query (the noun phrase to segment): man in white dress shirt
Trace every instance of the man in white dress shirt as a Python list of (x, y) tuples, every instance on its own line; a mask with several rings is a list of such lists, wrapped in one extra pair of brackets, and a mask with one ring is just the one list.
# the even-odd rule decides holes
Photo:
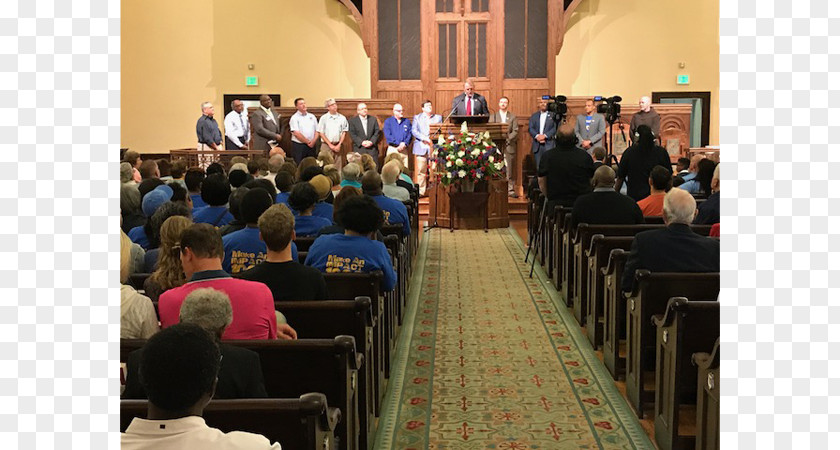
[(348, 122), (345, 116), (338, 112), (338, 106), (334, 98), (329, 98), (324, 102), (329, 112), (321, 116), (318, 125), (318, 132), (321, 138), (321, 152), (328, 152), (333, 156), (335, 166), (339, 171), (343, 166), (343, 156), (341, 148), (348, 130)]
[(290, 117), (289, 126), (292, 136), (292, 155), (296, 164), (300, 164), (302, 159), (309, 156), (316, 157), (316, 146), (319, 136), (317, 131), (318, 123), (318, 119), (312, 114), (307, 112), (305, 99), (301, 98), (296, 98), (294, 102), (297, 112)]
[(121, 450), (160, 450), (181, 449), (222, 450), (250, 449), (281, 450), (280, 444), (271, 442), (262, 435), (237, 431), (226, 433), (208, 426), (201, 415), (215, 393), (221, 358), (221, 353), (213, 336), (196, 324), (180, 323), (154, 334), (144, 346), (139, 368), (139, 378), (148, 396), (149, 403), (147, 419), (134, 418), (121, 437)]
[(231, 106), (232, 110), (226, 115), (224, 120), (225, 136), (225, 148), (229, 150), (239, 149), (244, 150), (248, 149), (248, 143), (250, 139), (250, 131), (248, 115), (241, 100), (237, 99), (232, 101)]

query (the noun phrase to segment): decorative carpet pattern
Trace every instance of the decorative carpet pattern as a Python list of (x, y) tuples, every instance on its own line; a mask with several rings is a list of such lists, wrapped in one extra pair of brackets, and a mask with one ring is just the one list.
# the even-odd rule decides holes
[(652, 448), (651, 443), (573, 319), (537, 268), (533, 279), (528, 278), (530, 264), (524, 264), (525, 248), (513, 229), (498, 229), (486, 234), (482, 230), (432, 231), (424, 239), (410, 296), (412, 302), (401, 335), (400, 349), (392, 375), (376, 448), (409, 449), (480, 449)]

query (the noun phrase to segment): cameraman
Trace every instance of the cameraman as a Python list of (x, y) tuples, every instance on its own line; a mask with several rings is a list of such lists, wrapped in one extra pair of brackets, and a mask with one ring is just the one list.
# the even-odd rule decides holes
[(541, 158), (548, 150), (555, 148), (555, 138), (557, 127), (552, 115), (548, 110), (548, 100), (540, 98), (539, 103), (539, 110), (532, 115), (529, 120), (529, 132), (532, 137), (532, 150), (537, 168), (539, 171)]

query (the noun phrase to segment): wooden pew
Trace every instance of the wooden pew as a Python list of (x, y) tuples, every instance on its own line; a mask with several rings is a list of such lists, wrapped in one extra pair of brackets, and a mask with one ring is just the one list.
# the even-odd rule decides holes
[[(267, 394), (271, 398), (287, 398), (296, 397), (309, 392), (320, 392), (325, 395), (330, 406), (339, 408), (344, 419), (336, 427), (336, 433), (339, 449), (353, 450), (358, 448), (358, 404), (357, 397), (358, 359), (355, 350), (355, 341), (352, 336), (338, 336), (332, 339), (267, 340), (227, 340), (223, 342), (252, 350), (259, 354)], [(129, 353), (142, 347), (146, 340), (120, 340), (120, 361), (126, 361)]]
[(383, 328), (387, 325), (385, 322), (386, 318), (383, 312), (385, 307), (384, 297), (380, 291), (380, 286), (382, 278), (382, 272), (376, 271), (368, 273), (324, 273), (325, 280), (327, 287), (328, 300), (354, 300), (359, 296), (366, 296), (371, 298), (371, 307), (373, 323), (373, 349), (374, 355), (372, 364), (375, 376), (374, 389), (374, 414), (379, 417), (381, 402), (385, 392), (384, 370), (385, 352), (386, 351)]
[(649, 224), (664, 224), (664, 218), (661, 216), (645, 216), (644, 219), (644, 223)]
[(298, 252), (298, 261), (300, 264), (304, 264), (307, 256), (308, 255), (308, 251), (300, 251), (302, 252)]
[(384, 293), (385, 300), (384, 304), (385, 308), (383, 312), (388, 319), (384, 321), (385, 327), (383, 329), (385, 346), (386, 350), (384, 353), (384, 374), (385, 378), (390, 378), (390, 368), (391, 354), (394, 350), (396, 338), (396, 328), (399, 322), (398, 305), (401, 301), (400, 296), (404, 294), (404, 286), (405, 280), (404, 267), (403, 263), (405, 258), (402, 254), (405, 248), (396, 235), (390, 234), (385, 236), (383, 241), (388, 249), (392, 264), (397, 275), (397, 281), (393, 290)]
[(559, 290), (564, 299), (566, 306), (572, 306), (572, 284), (571, 279), (573, 275), (571, 264), (572, 244), (571, 212), (564, 214), (560, 231), (560, 239), (558, 243), (560, 247), (559, 261), (560, 273), (560, 285)]
[(719, 337), (710, 353), (696, 353), (692, 355), (692, 362), (698, 366), (696, 443), (695, 448), (701, 450), (720, 450), (720, 444), (719, 426), (720, 420), (720, 391), (719, 387), (720, 371)]
[(139, 292), (144, 293), (144, 284), (147, 278), (151, 277), (151, 273), (134, 273), (129, 275), (127, 282), (128, 285), (132, 287)]
[[(401, 238), (401, 234), (394, 233), (392, 227), (387, 233), (383, 232), (384, 236), (383, 242), (392, 254), (392, 263), (397, 276), (397, 281), (394, 291), (385, 295), (390, 298), (390, 310), (394, 325), (401, 324), (403, 307), (405, 303), (405, 298), (407, 295), (409, 272), (407, 260), (410, 258), (406, 246)], [(393, 339), (395, 334), (395, 330), (391, 329), (390, 337)]]
[(594, 349), (603, 344), (605, 299), (604, 298), (604, 276), (602, 271), (607, 265), (611, 250), (616, 249), (621, 249), (629, 251), (634, 237), (625, 236), (619, 237), (606, 237), (602, 234), (596, 234), (592, 236), (589, 249), (586, 253), (588, 270), (587, 293), (586, 323), (587, 337)]
[(646, 386), (655, 382), (655, 358), (656, 330), (650, 323), (651, 316), (664, 313), (670, 297), (683, 296), (699, 301), (717, 299), (720, 287), (720, 273), (652, 273), (647, 270), (636, 270), (633, 288), (630, 294), (626, 295), (627, 345), (627, 361), (626, 390), (628, 399), (640, 419), (644, 414), (644, 406), (654, 401), (654, 391)]
[(710, 348), (719, 337), (720, 321), (720, 304), (716, 301), (689, 301), (684, 297), (670, 298), (665, 314), (652, 316), (651, 321), (656, 327), (656, 375), (654, 425), (656, 443), (661, 450), (691, 449), (695, 447), (695, 432), (696, 417), (686, 429), (680, 430), (680, 414), (696, 413), (697, 391), (697, 371), (691, 364), (692, 353)]
[(361, 431), (359, 436), (360, 448), (367, 449), (374, 435), (374, 396), (375, 388), (373, 384), (377, 381), (373, 366), (373, 317), (371, 307), (371, 299), (367, 297), (356, 297), (354, 301), (336, 300), (275, 302), (275, 309), (283, 313), (289, 323), (293, 323), (300, 339), (331, 339), (340, 335), (354, 336), (357, 355), (362, 355), (364, 361), (358, 372), (359, 427)]
[(307, 252), (316, 238), (315, 236), (299, 236), (301, 237), (296, 237), (294, 241), (297, 248), (298, 252)]
[[(208, 426), (219, 429), (224, 432), (242, 431), (260, 434), (272, 441), (280, 443), (284, 450), (312, 450), (337, 449), (335, 430), (341, 419), (341, 414), (338, 408), (328, 407), (326, 397), (320, 393), (305, 393), (298, 398), (265, 399), (212, 400), (204, 410), (203, 416)], [(120, 400), (120, 431), (124, 433), (133, 418), (147, 418), (148, 400)]]
[(560, 206), (555, 206), (552, 219), (553, 225), (552, 230), (554, 246), (554, 252), (552, 256), (552, 283), (557, 291), (561, 291), (562, 275), (561, 276), (562, 266), (562, 262), (564, 248), (562, 235), (565, 231), (566, 224), (564, 223), (566, 219), (566, 215), (571, 213), (571, 208)]
[(621, 249), (614, 249), (610, 252), (606, 266), (601, 271), (604, 277), (604, 331), (603, 348), (604, 364), (615, 381), (625, 374), (626, 360), (621, 355), (622, 340), (626, 338), (626, 306), (621, 289), (621, 280), (629, 252)]

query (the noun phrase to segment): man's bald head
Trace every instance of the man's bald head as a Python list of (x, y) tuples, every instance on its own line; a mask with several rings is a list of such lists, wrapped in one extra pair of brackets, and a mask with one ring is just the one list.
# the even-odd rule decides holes
[(674, 223), (691, 224), (696, 214), (696, 202), (692, 195), (683, 189), (672, 189), (665, 195), (663, 206), (663, 215), (666, 226)]
[(602, 165), (602, 166), (595, 170), (594, 175), (592, 179), (592, 183), (595, 188), (606, 187), (613, 187), (615, 184), (615, 171), (611, 167), (606, 165)]
[(369, 195), (380, 195), (382, 191), (382, 180), (380, 174), (373, 170), (367, 170), (363, 175), (361, 180), (362, 188), (364, 194)]

